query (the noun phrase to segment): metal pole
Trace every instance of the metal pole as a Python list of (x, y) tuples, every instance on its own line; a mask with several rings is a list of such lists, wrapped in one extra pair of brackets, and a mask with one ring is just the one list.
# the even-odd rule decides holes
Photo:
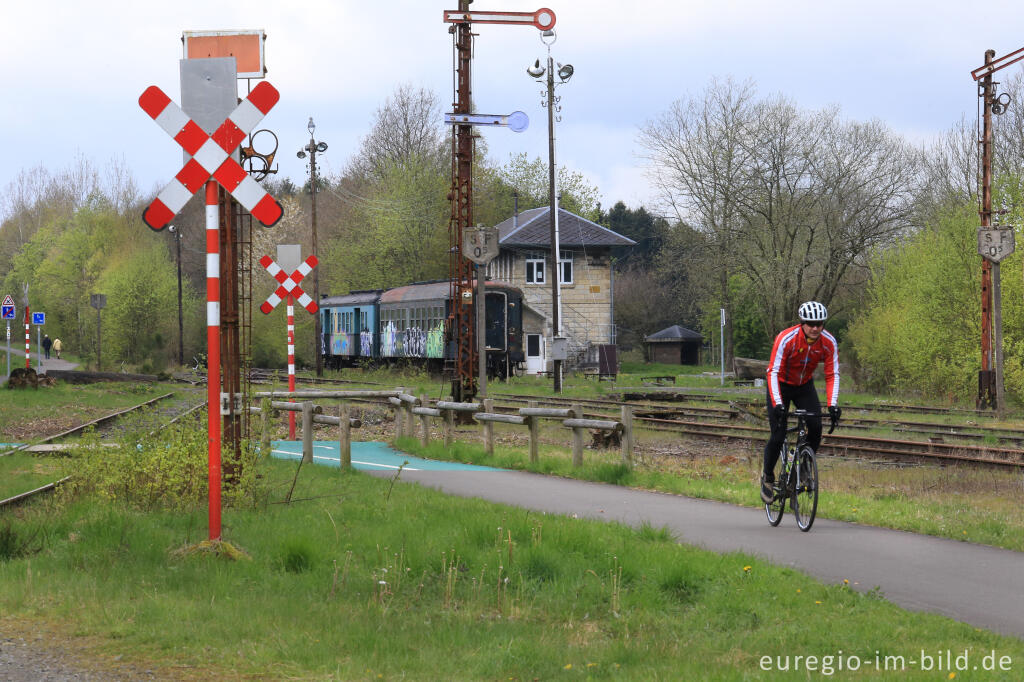
[(11, 353), (10, 340), (11, 332), (10, 327), (10, 323), (8, 320), (6, 332), (7, 364), (6, 376), (9, 378), (11, 373)]
[[(982, 368), (979, 377), (979, 393), (977, 404), (978, 408), (993, 407), (995, 403), (993, 380), (991, 369), (991, 283), (992, 263), (987, 259), (982, 261)], [(982, 177), (980, 222), (983, 228), (991, 227), (991, 195), (992, 91), (993, 85), (991, 72), (984, 77), (981, 87), (983, 104), (982, 164), (981, 162)], [(985, 55), (985, 65), (990, 64), (995, 56), (995, 50), (986, 50)]]
[(487, 395), (486, 354), (485, 323), (485, 266), (478, 264), (474, 266), (476, 271), (476, 331), (478, 339), (478, 373), (479, 395), (482, 397)]
[(182, 296), (182, 280), (181, 257), (181, 241), (180, 228), (175, 228), (174, 234), (175, 234), (177, 257), (177, 273), (178, 295), (178, 311), (179, 333), (179, 365), (184, 366), (183, 353), (183, 319)]
[(720, 351), (721, 365), (720, 376), (721, 380), (719, 384), (724, 385), (724, 345), (725, 315), (725, 310), (723, 307), (720, 311)]
[(995, 389), (995, 408), (1000, 415), (1006, 410), (1003, 375), (1003, 354), (1002, 331), (1001, 298), (1001, 286), (1000, 263), (992, 263), (992, 272), (993, 314), (993, 345)]
[[(552, 266), (552, 347), (554, 347), (554, 340), (559, 337), (561, 332), (560, 317), (560, 254), (558, 210), (554, 108), (555, 104), (554, 93), (554, 65), (549, 46), (547, 62), (547, 85), (549, 144), (549, 190), (550, 218), (552, 254), (551, 260)], [(560, 393), (562, 389), (561, 373), (562, 361), (556, 358), (553, 362), (553, 392)]]
[[(289, 392), (296, 391), (295, 361), (294, 348), (295, 339), (294, 330), (294, 298), (289, 294), (286, 301), (287, 305), (287, 354), (288, 384)], [(295, 412), (289, 410), (289, 440), (295, 440), (296, 436), (296, 423)], [(289, 399), (289, 402), (294, 402), (294, 399)]]
[[(316, 143), (311, 132), (309, 149), (311, 162), (311, 237), (313, 254), (319, 258), (317, 235), (317, 206), (316, 198), (317, 192)], [(323, 374), (323, 364), (321, 351), (322, 339), (322, 333), (320, 315), (315, 316), (315, 358), (316, 375), (321, 378)], [(320, 304), (319, 281), (319, 269), (314, 269), (313, 277), (314, 300), (319, 307)]]
[(41, 331), (38, 325), (36, 326), (37, 334), (37, 366), (42, 370), (43, 363), (43, 359), (41, 343)]
[(101, 309), (97, 307), (97, 371), (102, 371), (101, 350)]
[(206, 183), (207, 305), (208, 379), (208, 512), (209, 540), (218, 540), (221, 535), (221, 481), (220, 348), (220, 239), (218, 182), (211, 180)]
[(24, 323), (25, 333), (25, 368), (30, 370), (30, 312), (28, 304), (26, 299), (25, 312), (25, 319)]

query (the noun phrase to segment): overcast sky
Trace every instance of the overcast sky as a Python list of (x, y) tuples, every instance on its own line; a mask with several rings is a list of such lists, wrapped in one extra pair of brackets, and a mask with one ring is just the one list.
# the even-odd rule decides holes
[[(926, 142), (965, 115), (974, 120), (977, 97), (970, 71), (982, 64), (987, 47), (1001, 56), (1024, 46), (1024, 3), (998, 0), (974, 7), (960, 0), (752, 1), (475, 0), (472, 10), (532, 11), (547, 5), (557, 16), (554, 58), (575, 67), (573, 80), (559, 89), (563, 109), (558, 131), (558, 163), (581, 172), (599, 189), (605, 208), (620, 199), (632, 206), (654, 203), (636, 147), (637, 128), (682, 97), (699, 94), (713, 77), (754, 80), (762, 96), (780, 92), (808, 110), (836, 104), (848, 119), (879, 119), (916, 142)], [(123, 160), (145, 193), (163, 186), (180, 168), (181, 150), (136, 104), (143, 89), (154, 83), (180, 103), (179, 66), (182, 30), (265, 29), (267, 78), (281, 93), (281, 100), (261, 124), (280, 136), (279, 173), (301, 183), (307, 170), (294, 153), (308, 141), (307, 119), (314, 116), (317, 137), (331, 146), (321, 158), (326, 172), (340, 172), (368, 130), (376, 109), (402, 82), (434, 90), (449, 112), (452, 99), (452, 42), (441, 12), (458, 7), (456, 0), (351, 1), (185, 0), (166, 2), (56, 0), (48, 3), (7, 2), (0, 23), (0, 136), (5, 162), (0, 169), (0, 190), (24, 169), (42, 165), (54, 172), (69, 165), (79, 153), (101, 167), (114, 158)], [(517, 151), (547, 159), (546, 113), (541, 107), (540, 87), (524, 71), (547, 51), (533, 27), (478, 25), (473, 66), (474, 99), (480, 113), (527, 112), (531, 128), (522, 134), (496, 128), (484, 130), (492, 158), (501, 162)], [(1024, 61), (1003, 71), (1004, 78), (1024, 67)]]

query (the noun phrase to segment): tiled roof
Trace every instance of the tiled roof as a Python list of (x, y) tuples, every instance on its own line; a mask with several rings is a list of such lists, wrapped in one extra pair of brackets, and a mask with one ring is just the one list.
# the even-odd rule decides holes
[(703, 339), (702, 335), (698, 333), (678, 325), (674, 325), (647, 336), (644, 341), (651, 342), (665, 342), (685, 340), (695, 340), (699, 341)]
[[(550, 208), (546, 206), (522, 211), (517, 218), (509, 218), (498, 225), (499, 241), (502, 246), (542, 246), (550, 248), (551, 241)], [(635, 246), (636, 242), (609, 229), (563, 209), (559, 208), (559, 243), (561, 247), (610, 246)]]

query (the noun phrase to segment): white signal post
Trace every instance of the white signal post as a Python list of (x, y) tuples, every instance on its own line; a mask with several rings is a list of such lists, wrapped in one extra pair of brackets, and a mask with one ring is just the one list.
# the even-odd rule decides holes
[(158, 87), (150, 85), (139, 98), (140, 107), (192, 157), (144, 212), (143, 221), (153, 230), (162, 230), (200, 188), (205, 188), (207, 257), (208, 437), (209, 539), (216, 540), (221, 537), (221, 417), (225, 410), (226, 394), (221, 394), (220, 316), (219, 185), (224, 187), (261, 223), (270, 227), (282, 217), (283, 209), (279, 203), (245, 172), (232, 155), (246, 137), (278, 101), (280, 93), (266, 81), (258, 84), (211, 136), (186, 114)]
[[(268, 315), (282, 300), (286, 300), (287, 326), (287, 341), (288, 385), (290, 393), (295, 390), (294, 319), (294, 301), (297, 297), (299, 303), (311, 314), (316, 314), (320, 311), (317, 302), (312, 300), (299, 284), (319, 262), (315, 255), (311, 255), (295, 270), (289, 276), (280, 265), (267, 255), (260, 258), (260, 263), (280, 285), (260, 307), (261, 312)], [(295, 412), (289, 411), (289, 440), (296, 439)], [(317, 346), (321, 342), (317, 339)]]

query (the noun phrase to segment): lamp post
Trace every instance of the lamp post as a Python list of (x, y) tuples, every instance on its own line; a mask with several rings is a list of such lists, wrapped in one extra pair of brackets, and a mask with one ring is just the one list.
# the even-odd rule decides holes
[(178, 289), (178, 306), (179, 340), (179, 366), (184, 366), (183, 353), (183, 322), (182, 299), (182, 281), (181, 258), (181, 238), (180, 229), (172, 224), (168, 229), (175, 239), (176, 245), (177, 279)]
[[(310, 136), (310, 141), (304, 148), (297, 153), (297, 158), (304, 159), (308, 151), (310, 159), (309, 165), (310, 173), (311, 201), (311, 235), (313, 255), (319, 256), (317, 240), (317, 222), (316, 197), (318, 189), (316, 159), (316, 154), (325, 152), (329, 146), (324, 142), (316, 142), (314, 138), (315, 124), (311, 116), (307, 126)], [(323, 373), (322, 348), (323, 341), (320, 316), (318, 313), (315, 317), (315, 336), (316, 376), (321, 377)], [(319, 284), (319, 270), (313, 270), (313, 281), (314, 299), (318, 306), (320, 301)]]
[[(554, 30), (546, 30), (541, 32), (540, 38), (547, 48), (546, 66), (541, 66), (540, 59), (536, 60), (533, 66), (527, 68), (527, 73), (540, 83), (546, 83), (546, 90), (542, 92), (542, 106), (547, 107), (549, 140), (549, 192), (551, 241), (552, 301), (552, 349), (555, 356), (553, 363), (553, 390), (557, 393), (561, 392), (562, 359), (559, 357), (564, 350), (564, 346), (559, 343), (561, 330), (560, 287), (560, 251), (558, 217), (558, 202), (555, 142), (555, 122), (562, 119), (554, 114), (562, 109), (559, 105), (560, 98), (554, 95), (556, 68), (551, 53), (551, 46), (557, 38)], [(558, 85), (568, 82), (574, 71), (572, 65), (557, 64)], [(546, 80), (541, 79), (546, 75)]]

